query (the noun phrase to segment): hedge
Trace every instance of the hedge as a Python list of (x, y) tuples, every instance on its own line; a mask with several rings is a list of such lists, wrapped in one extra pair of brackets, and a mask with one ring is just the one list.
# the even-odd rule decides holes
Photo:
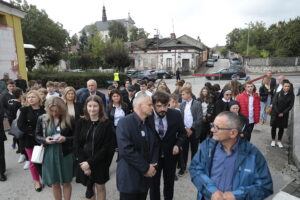
[[(47, 81), (50, 81), (65, 82), (70, 86), (72, 86), (77, 89), (84, 87), (86, 87), (86, 83), (89, 79), (93, 79), (96, 80), (99, 88), (106, 88), (111, 84), (114, 79), (114, 75), (113, 73), (91, 72), (51, 72), (43, 73), (29, 72), (28, 75), (28, 79), (31, 80), (41, 80), (43, 84), (43, 86), (45, 86)], [(119, 73), (120, 83), (124, 83), (127, 77), (127, 74), (123, 73)]]

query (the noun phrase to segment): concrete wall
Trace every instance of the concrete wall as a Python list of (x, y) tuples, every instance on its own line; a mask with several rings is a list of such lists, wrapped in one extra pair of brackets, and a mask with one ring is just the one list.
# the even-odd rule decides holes
[(293, 139), (292, 137), (293, 145), (293, 156), (295, 164), (300, 171), (300, 130), (300, 125), (299, 121), (300, 117), (300, 97), (298, 96), (295, 97), (294, 111), (294, 115), (292, 120), (293, 126)]
[(245, 67), (248, 72), (262, 72), (262, 70), (266, 71), (268, 70), (282, 72), (300, 72), (300, 58), (298, 57), (280, 57), (276, 58), (261, 58), (245, 59), (244, 61)]

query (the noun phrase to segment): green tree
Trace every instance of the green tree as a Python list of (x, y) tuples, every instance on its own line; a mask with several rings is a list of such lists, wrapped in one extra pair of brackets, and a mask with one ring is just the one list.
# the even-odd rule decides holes
[(143, 38), (146, 39), (147, 39), (149, 35), (149, 33), (148, 33), (142, 28), (138, 28), (135, 26), (133, 26), (130, 30), (130, 34), (129, 41), (132, 41), (130, 42), (135, 41)]
[(78, 45), (79, 43), (79, 39), (77, 34), (74, 34), (71, 38), (71, 45)]
[(123, 71), (124, 68), (129, 66), (130, 64), (130, 59), (128, 53), (128, 49), (125, 45), (123, 41), (120, 39), (115, 39), (114, 41), (110, 40), (109, 39), (106, 43), (106, 47), (104, 51), (105, 62), (111, 67), (116, 68), (117, 68), (121, 71)]
[(229, 50), (225, 47), (221, 49), (221, 55), (225, 57), (227, 56), (229, 51), (227, 51)]
[(92, 38), (91, 42), (92, 50), (91, 48), (92, 54), (92, 56), (96, 63), (95, 63), (97, 67), (102, 66), (103, 66), (105, 61), (104, 60), (104, 52), (106, 45), (105, 47), (105, 42), (104, 42), (100, 33), (98, 33)]
[(67, 31), (63, 27), (61, 23), (55, 22), (49, 18), (45, 10), (39, 10), (35, 5), (29, 5), (26, 1), (16, 0), (18, 1), (12, 1), (13, 4), (19, 7), (27, 13), (22, 22), (22, 28), (24, 43), (32, 44), (37, 48), (33, 51), (26, 52), (28, 58), (27, 67), (30, 72), (35, 63), (34, 57), (37, 56), (43, 59), (44, 64), (52, 65), (57, 64), (62, 57), (62, 55), (68, 45), (69, 41), (69, 35)]
[(116, 21), (112, 21), (109, 25), (108, 31), (109, 29), (109, 35), (112, 41), (117, 40), (115, 39), (120, 39), (125, 42), (128, 41), (127, 32), (127, 30), (125, 26), (120, 22)]
[(80, 53), (86, 52), (85, 51), (87, 48), (88, 50), (88, 44), (89, 46), (87, 34), (85, 30), (82, 30), (81, 35), (79, 39), (79, 45)]

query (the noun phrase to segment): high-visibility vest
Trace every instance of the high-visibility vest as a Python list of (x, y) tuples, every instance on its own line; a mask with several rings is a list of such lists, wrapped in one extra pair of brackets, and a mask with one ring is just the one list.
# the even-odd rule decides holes
[(114, 81), (120, 81), (119, 77), (119, 73), (115, 72), (117, 73), (114, 73)]

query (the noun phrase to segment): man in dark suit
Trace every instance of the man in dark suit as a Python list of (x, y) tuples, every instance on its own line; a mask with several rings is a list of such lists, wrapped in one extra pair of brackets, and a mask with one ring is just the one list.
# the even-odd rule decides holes
[(150, 189), (150, 200), (160, 200), (160, 187), (161, 173), (163, 170), (164, 188), (164, 200), (172, 200), (173, 198), (176, 167), (179, 152), (183, 145), (185, 141), (186, 137), (186, 131), (184, 127), (183, 120), (180, 111), (173, 109), (168, 109), (169, 98), (169, 94), (161, 91), (156, 91), (152, 97), (153, 104), (154, 110), (153, 114), (149, 118), (150, 124), (155, 131), (154, 135), (155, 134), (158, 139), (160, 146), (159, 157), (156, 175), (153, 178), (152, 183)]
[(97, 82), (95, 80), (91, 79), (88, 81), (87, 82), (87, 87), (88, 91), (84, 92), (79, 99), (76, 100), (80, 103), (80, 104), (83, 109), (85, 102), (88, 97), (92, 95), (96, 95), (100, 97), (102, 100), (105, 108), (106, 106), (106, 101), (105, 94), (101, 93), (103, 92), (97, 91)]
[(146, 200), (152, 177), (156, 174), (156, 170), (158, 158), (158, 151), (159, 151), (157, 138), (154, 133), (154, 131), (149, 124), (147, 117), (151, 115), (153, 107), (152, 104), (152, 100), (146, 93), (142, 92), (134, 99), (133, 105), (134, 107), (134, 112), (121, 119), (118, 124), (116, 132), (119, 153), (119, 157), (117, 167), (117, 188), (120, 193), (120, 200)]
[(184, 101), (180, 106), (180, 110), (183, 118), (184, 124), (187, 134), (187, 139), (184, 145), (183, 146), (183, 150), (182, 154), (184, 162), (180, 164), (185, 166), (180, 166), (181, 169), (178, 174), (179, 176), (183, 176), (185, 172), (186, 167), (188, 158), (189, 146), (191, 146), (191, 157), (192, 159), (198, 149), (198, 147), (200, 139), (202, 119), (203, 119), (202, 108), (201, 103), (196, 100), (195, 101), (192, 97), (192, 91), (190, 87), (183, 87), (181, 90), (182, 98)]
[(3, 124), (3, 119), (4, 109), (2, 104), (2, 100), (3, 96), (0, 96), (0, 181), (6, 181), (5, 171), (6, 171), (5, 155), (4, 142), (6, 140), (7, 140), (4, 129)]

